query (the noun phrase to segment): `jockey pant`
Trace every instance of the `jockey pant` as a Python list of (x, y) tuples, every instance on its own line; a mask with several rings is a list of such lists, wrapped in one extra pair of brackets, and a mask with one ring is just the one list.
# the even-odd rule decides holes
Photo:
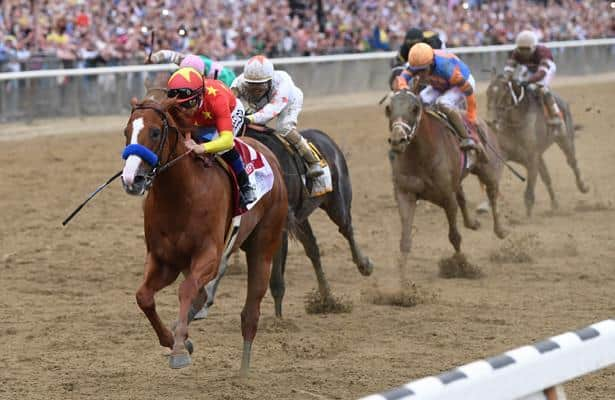
[[(465, 101), (466, 95), (457, 87), (453, 87), (443, 92), (436, 89), (429, 85), (420, 92), (420, 97), (423, 103), (428, 105), (439, 104), (460, 109), (466, 109)], [(472, 75), (468, 80), (475, 91), (475, 81)]]
[(242, 160), (237, 150), (233, 146), (233, 148), (220, 154), (224, 161), (231, 166), (236, 176), (238, 181), (238, 185), (241, 187), (249, 183), (248, 177)]

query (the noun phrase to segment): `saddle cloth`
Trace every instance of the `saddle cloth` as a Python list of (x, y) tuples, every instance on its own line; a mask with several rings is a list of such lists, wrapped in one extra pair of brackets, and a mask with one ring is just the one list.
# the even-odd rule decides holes
[(255, 189), (257, 197), (256, 201), (248, 205), (248, 210), (252, 208), (260, 199), (272, 189), (274, 181), (274, 175), (271, 167), (266, 158), (252, 147), (240, 139), (234, 138), (235, 147), (242, 159), (251, 184), (252, 184)]

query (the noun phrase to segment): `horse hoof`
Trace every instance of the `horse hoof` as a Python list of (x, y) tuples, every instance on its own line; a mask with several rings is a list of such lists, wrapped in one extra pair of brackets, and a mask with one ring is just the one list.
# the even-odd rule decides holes
[(191, 357), (188, 351), (184, 350), (182, 351), (171, 355), (169, 359), (169, 364), (170, 368), (174, 369), (178, 369), (186, 367), (191, 364)]
[(496, 229), (494, 232), (496, 236), (500, 239), (504, 239), (508, 234), (508, 233), (506, 230), (502, 229)]
[(359, 265), (359, 272), (364, 276), (369, 276), (372, 274), (373, 270), (373, 264), (369, 258), (365, 258)]
[(467, 224), (466, 223), (466, 228), (473, 230), (478, 230), (480, 227), (480, 222), (477, 220), (475, 220), (471, 222)]
[(192, 354), (194, 350), (194, 346), (192, 341), (190, 339), (186, 339), (186, 340), (184, 343), (186, 349), (190, 355)]
[(488, 202), (486, 201), (485, 201), (481, 203), (476, 207), (475, 212), (478, 214), (488, 214), (490, 210), (490, 206)]
[(581, 184), (579, 189), (581, 193), (585, 194), (589, 192), (590, 191), (590, 187), (589, 186), (585, 184)]

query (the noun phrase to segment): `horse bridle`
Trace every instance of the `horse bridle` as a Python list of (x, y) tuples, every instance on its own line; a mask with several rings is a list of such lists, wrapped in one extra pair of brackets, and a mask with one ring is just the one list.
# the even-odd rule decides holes
[[(142, 152), (148, 153), (149, 152), (155, 155), (156, 162), (150, 165), (152, 166), (152, 170), (145, 176), (145, 184), (146, 188), (150, 187), (155, 177), (169, 168), (191, 152), (191, 149), (173, 159), (179, 139), (179, 132), (177, 127), (173, 127), (177, 132), (176, 138), (166, 162), (161, 162), (161, 153), (168, 139), (169, 129), (172, 127), (169, 123), (166, 113), (159, 108), (152, 105), (146, 105), (142, 104), (135, 107), (134, 106), (131, 112), (131, 116), (137, 110), (145, 110), (150, 109), (155, 111), (161, 119), (163, 123), (161, 137), (158, 147), (154, 153), (148, 148), (140, 144), (132, 144), (127, 146), (122, 157), (127, 158), (128, 155), (134, 154), (138, 154)], [(131, 152), (131, 145), (133, 150)]]
[(388, 140), (389, 144), (395, 145), (402, 144), (406, 144), (411, 142), (414, 137), (416, 133), (416, 129), (420, 122), (422, 115), (422, 106), (420, 100), (414, 93), (406, 89), (395, 91), (391, 97), (391, 100), (396, 96), (402, 93), (406, 93), (410, 95), (417, 100), (418, 103), (421, 108), (419, 112), (418, 116), (412, 125), (411, 125), (401, 117), (396, 118), (391, 124), (391, 131), (396, 128), (400, 129), (404, 132), (404, 136), (397, 143), (393, 143), (390, 137)]

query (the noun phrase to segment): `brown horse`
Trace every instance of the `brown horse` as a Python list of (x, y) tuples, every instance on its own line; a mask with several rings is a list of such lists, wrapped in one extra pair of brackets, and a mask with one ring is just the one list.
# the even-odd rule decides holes
[(574, 173), (578, 189), (583, 193), (587, 193), (589, 188), (583, 181), (576, 161), (574, 138), (575, 130), (569, 106), (560, 97), (554, 96), (564, 116), (564, 126), (559, 135), (555, 135), (553, 129), (547, 127), (542, 109), (541, 103), (536, 94), (524, 87), (517, 81), (494, 73), (487, 91), (487, 102), (489, 122), (495, 129), (505, 158), (523, 165), (527, 171), (527, 181), (524, 199), (527, 216), (531, 216), (535, 200), (535, 187), (538, 174), (546, 187), (550, 196), (552, 209), (558, 209), (558, 204), (547, 167), (542, 155), (555, 141), (565, 154), (568, 164)]
[[(205, 285), (217, 276), (223, 258), (233, 215), (233, 186), (225, 169), (215, 161), (189, 156), (183, 134), (188, 133), (191, 125), (173, 99), (157, 102), (153, 96), (139, 103), (133, 101), (133, 108), (125, 130), (127, 148), (124, 154), (127, 158), (122, 177), (125, 192), (134, 195), (141, 195), (148, 191), (143, 205), (146, 254), (144, 279), (136, 294), (137, 303), (149, 320), (162, 346), (172, 349), (169, 363), (172, 368), (180, 368), (191, 364), (192, 343), (188, 339), (188, 324), (206, 300)], [(274, 186), (251, 210), (243, 214), (236, 238), (232, 246), (233, 251), (240, 247), (245, 251), (248, 265), (248, 285), (246, 301), (241, 314), (241, 328), (244, 341), (241, 371), (244, 375), (248, 372), (252, 342), (256, 334), (260, 311), (260, 303), (266, 292), (270, 276), (272, 260), (280, 245), (288, 211), (287, 195), (280, 167), (275, 157), (267, 148), (256, 141), (244, 139), (267, 159), (274, 173)], [(179, 310), (177, 322), (172, 332), (164, 325), (156, 311), (154, 294), (175, 281), (181, 271), (185, 278), (179, 288)]]
[(400, 265), (404, 265), (411, 247), (411, 231), (417, 200), (423, 199), (444, 208), (449, 226), (449, 239), (456, 252), (460, 253), (461, 237), (457, 227), (457, 207), (461, 208), (465, 227), (472, 229), (478, 229), (480, 223), (469, 215), (461, 182), (469, 172), (475, 174), (486, 187), (488, 196), (493, 210), (494, 231), (497, 237), (502, 238), (506, 235), (500, 221), (497, 206), (497, 201), (502, 164), (493, 152), (498, 150), (497, 138), (483, 125), (483, 131), (487, 133), (489, 144), (486, 149), (489, 157), (489, 163), (478, 163), (468, 170), (462, 167), (464, 158), (459, 148), (458, 140), (444, 121), (425, 110), (418, 96), (408, 90), (401, 90), (392, 94), (386, 112), (390, 125), (390, 135), (389, 142), (394, 156), (392, 162), (394, 188), (402, 223), (402, 233), (400, 243), (401, 258)]

